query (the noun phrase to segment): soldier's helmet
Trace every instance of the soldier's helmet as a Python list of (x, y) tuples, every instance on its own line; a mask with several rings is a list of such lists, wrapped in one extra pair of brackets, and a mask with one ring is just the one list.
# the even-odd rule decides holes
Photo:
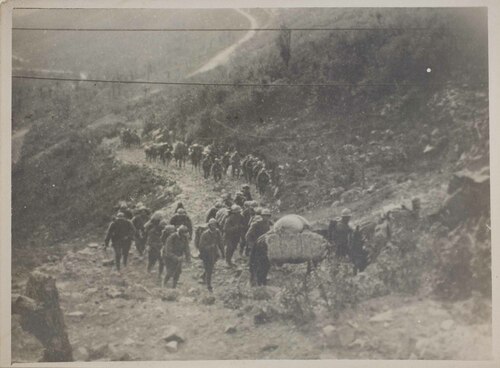
[(269, 209), (265, 208), (263, 210), (262, 208), (261, 215), (264, 216), (271, 216), (271, 211)]
[(188, 226), (182, 225), (180, 227), (179, 225), (178, 231), (179, 233), (183, 233), (185, 234), (189, 232), (189, 229), (186, 227)]
[(240, 206), (238, 205), (232, 205), (231, 208), (231, 212), (234, 213), (240, 213), (242, 210)]
[(167, 221), (163, 219), (164, 220), (161, 220), (159, 225), (161, 226), (159, 227), (165, 228), (168, 224), (168, 222)]
[(123, 219), (125, 218), (125, 214), (122, 212), (118, 212), (116, 216), (117, 219)]
[(247, 190), (250, 189), (250, 186), (247, 184), (245, 184), (241, 186), (242, 191), (243, 190)]
[(212, 225), (217, 226), (218, 223), (217, 222), (214, 218), (212, 218), (208, 221), (208, 225)]
[(244, 208), (248, 208), (251, 207), (252, 203), (252, 201), (245, 201), (244, 204)]
[(177, 211), (177, 213), (181, 215), (185, 215), (186, 214), (186, 210), (183, 208), (179, 208)]
[(255, 214), (257, 215), (261, 215), (262, 213), (263, 208), (261, 207), (255, 207)]
[(350, 209), (346, 208), (344, 208), (341, 213), (341, 216), (344, 217), (352, 217), (352, 213)]

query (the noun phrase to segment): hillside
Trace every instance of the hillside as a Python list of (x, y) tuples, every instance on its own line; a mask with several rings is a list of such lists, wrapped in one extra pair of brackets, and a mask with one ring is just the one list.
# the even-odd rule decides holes
[[(325, 31), (292, 31), (289, 49), (291, 55), (287, 66), (280, 54), (279, 40), (283, 33), (261, 31), (253, 42), (246, 44), (230, 64), (198, 77), (196, 80), (243, 83), (261, 83), (270, 87), (189, 87), (172, 103), (161, 95), (132, 104), (133, 117), (140, 119), (155, 114), (152, 124), (175, 132), (179, 138), (186, 138), (191, 141), (213, 139), (237, 146), (240, 150), (259, 154), (284, 167), (282, 210), (311, 206), (334, 201), (329, 194), (334, 187), (350, 188), (375, 186), (380, 172), (403, 171), (456, 170), (472, 165), (470, 156), (486, 165), (488, 160), (487, 38), (483, 10), (470, 12), (460, 9), (416, 10), (392, 9), (383, 12), (369, 9), (358, 11), (353, 9), (305, 10), (275, 10), (274, 21), (269, 27), (307, 28), (334, 27), (390, 28), (395, 30)], [(312, 84), (324, 84), (319, 86), (281, 87), (272, 84)], [(354, 152), (347, 154), (340, 149), (347, 144), (354, 145)], [(295, 191), (308, 191), (307, 200)], [(428, 144), (433, 150), (424, 153)]]

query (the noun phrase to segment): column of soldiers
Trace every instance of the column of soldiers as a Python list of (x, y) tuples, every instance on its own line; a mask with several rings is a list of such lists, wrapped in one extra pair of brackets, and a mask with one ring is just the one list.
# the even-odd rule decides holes
[[(266, 164), (265, 160), (252, 154), (249, 154), (243, 157), (236, 149), (223, 150), (221, 146), (213, 144), (205, 146), (195, 143), (187, 147), (184, 142), (177, 142), (172, 144), (165, 142), (163, 143), (154, 143), (146, 146), (144, 150), (146, 158), (150, 162), (155, 161), (159, 161), (168, 166), (171, 160), (175, 158), (183, 162), (190, 158), (192, 168), (197, 171), (202, 171), (204, 178), (208, 179), (212, 178), (216, 183), (222, 180), (225, 175), (231, 175), (232, 178), (237, 179), (242, 178), (247, 182), (255, 185), (259, 193), (263, 195), (273, 183), (276, 187), (279, 184), (280, 176), (278, 172), (278, 168), (272, 167)], [(176, 151), (176, 147), (182, 147), (187, 148), (183, 150), (180, 149)], [(185, 155), (185, 157), (176, 157), (179, 155)]]
[[(271, 213), (269, 209), (259, 207), (252, 197), (249, 184), (245, 184), (233, 197), (229, 194), (222, 196), (208, 212), (206, 216), (207, 227), (200, 227), (194, 240), (204, 267), (202, 282), (212, 291), (212, 277), (217, 260), (224, 259), (228, 268), (235, 267), (233, 260), (234, 253), (239, 249), (240, 257), (250, 257), (248, 262), (252, 285), (265, 285), (269, 266), (266, 249), (258, 249), (257, 239), (271, 228)], [(150, 210), (141, 204), (133, 211), (124, 204), (120, 206), (109, 227), (105, 239), (104, 246), (108, 247), (110, 242), (114, 250), (116, 268), (119, 272), (122, 266), (126, 266), (132, 243), (135, 243), (137, 251), (142, 258), (147, 252), (147, 272), (150, 273), (158, 262), (158, 279), (164, 287), (172, 278), (172, 288), (176, 287), (180, 277), (184, 261), (190, 263), (191, 257), (189, 244), (193, 236), (193, 224), (182, 203), (178, 203), (175, 212), (168, 222), (162, 212), (157, 211), (150, 215)], [(164, 269), (166, 269), (165, 278), (161, 279)]]

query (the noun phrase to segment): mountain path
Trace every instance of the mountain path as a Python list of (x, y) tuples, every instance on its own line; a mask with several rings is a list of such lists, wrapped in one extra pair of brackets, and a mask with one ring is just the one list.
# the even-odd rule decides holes
[[(169, 288), (161, 288), (157, 279), (158, 266), (150, 275), (146, 272), (147, 257), (140, 257), (133, 246), (128, 266), (119, 273), (110, 267), (103, 266), (103, 261), (112, 258), (113, 253), (111, 247), (105, 252), (100, 245), (96, 248), (84, 246), (68, 252), (61, 261), (43, 265), (38, 269), (56, 277), (70, 339), (75, 351), (75, 360), (85, 360), (92, 351), (106, 351), (102, 359), (117, 359), (127, 353), (131, 359), (147, 360), (248, 359), (270, 358), (310, 359), (319, 358), (320, 352), (310, 339), (291, 324), (278, 321), (257, 326), (252, 319), (262, 302), (258, 300), (247, 300), (246, 308), (232, 309), (225, 306), (224, 302), (232, 299), (226, 295), (228, 291), (241, 290), (248, 295), (252, 292), (248, 282), (248, 270), (245, 259), (235, 254), (236, 269), (228, 269), (222, 260), (218, 261), (213, 275), (214, 302), (211, 306), (206, 286), (199, 283), (203, 268), (192, 245), (191, 250), (193, 257), (191, 264), (185, 264), (176, 293)], [(117, 159), (132, 164), (149, 166), (158, 173), (176, 181), (183, 191), (176, 199), (182, 201), (193, 221), (193, 225), (203, 223), (206, 212), (220, 195), (218, 191), (223, 187), (233, 193), (242, 183), (225, 177), (222, 186), (215, 186), (211, 180), (205, 182), (200, 173), (194, 173), (189, 163), (183, 170), (154, 163), (147, 163), (141, 150), (118, 150)], [(186, 339), (175, 353), (169, 352), (162, 338), (168, 328), (176, 326)], [(225, 332), (228, 326), (235, 327), (236, 332), (230, 334)], [(166, 209), (169, 214), (173, 213), (175, 202)], [(175, 301), (166, 301), (173, 293), (177, 294)], [(272, 287), (272, 282), (269, 291), (276, 292), (280, 288)]]

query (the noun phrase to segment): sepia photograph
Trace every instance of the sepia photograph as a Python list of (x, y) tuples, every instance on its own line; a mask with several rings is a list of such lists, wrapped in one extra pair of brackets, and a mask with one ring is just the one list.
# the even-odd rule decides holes
[(407, 7), (268, 6), (235, 7), (228, 0), (223, 7), (94, 8), (17, 6), (12, 2), (11, 92), (10, 140), (11, 211), (10, 216), (10, 363), (239, 360), (442, 360), (484, 361), (493, 359), (492, 226), (490, 180), (489, 8), (485, 6)]

